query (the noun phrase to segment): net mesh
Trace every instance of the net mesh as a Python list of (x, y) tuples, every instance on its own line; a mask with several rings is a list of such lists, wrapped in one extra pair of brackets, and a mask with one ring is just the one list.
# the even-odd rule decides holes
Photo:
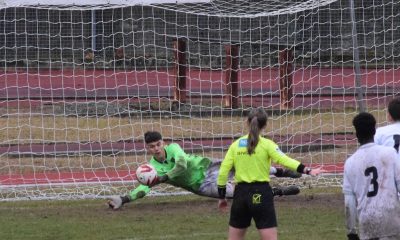
[[(284, 152), (308, 165), (324, 167), (329, 173), (317, 178), (273, 179), (274, 184), (309, 186), (340, 186), (344, 160), (358, 147), (351, 124), (352, 118), (362, 107), (374, 114), (380, 126), (387, 124), (385, 108), (389, 100), (400, 91), (400, 30), (399, 1), (356, 1), (353, 9), (347, 1), (273, 1), (147, 2), (110, 1), (93, 3), (85, 1), (74, 5), (42, 1), (14, 1), (1, 1), (0, 15), (0, 180), (0, 198), (4, 200), (57, 198), (100, 198), (110, 194), (120, 194), (137, 186), (134, 174), (136, 167), (148, 160), (143, 142), (143, 133), (149, 130), (159, 130), (168, 142), (178, 142), (189, 153), (204, 155), (211, 158), (222, 159), (230, 143), (247, 132), (244, 120), (250, 108), (262, 106), (269, 112), (269, 120), (265, 135), (277, 142)], [(151, 193), (156, 194), (175, 194), (183, 191), (162, 184)], [(355, 15), (354, 22), (351, 17), (352, 9)]]

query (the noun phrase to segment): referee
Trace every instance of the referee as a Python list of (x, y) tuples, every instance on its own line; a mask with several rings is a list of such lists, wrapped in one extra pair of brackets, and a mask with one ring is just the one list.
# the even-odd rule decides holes
[(266, 127), (268, 115), (262, 107), (254, 109), (249, 113), (247, 121), (249, 129), (248, 135), (243, 136), (232, 143), (222, 163), (217, 180), (219, 197), (220, 198), (218, 206), (221, 210), (226, 210), (227, 206), (227, 202), (225, 198), (226, 188), (225, 188), (230, 170), (235, 168), (235, 179), (236, 185), (230, 215), (228, 237), (229, 240), (240, 240), (244, 238), (247, 229), (250, 225), (253, 218), (262, 240), (277, 240), (277, 223), (274, 206), (272, 190), (269, 184), (270, 179), (269, 172), (271, 161), (298, 172), (315, 176), (324, 171), (319, 168), (313, 169), (306, 167), (298, 161), (286, 156), (273, 141), (260, 136), (261, 131)]

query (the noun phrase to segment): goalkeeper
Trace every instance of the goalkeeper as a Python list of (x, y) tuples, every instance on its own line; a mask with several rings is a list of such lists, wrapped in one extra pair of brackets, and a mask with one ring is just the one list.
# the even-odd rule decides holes
[[(144, 139), (147, 151), (152, 157), (149, 162), (157, 170), (158, 176), (155, 185), (161, 183), (167, 183), (184, 189), (198, 195), (215, 198), (219, 197), (218, 193), (217, 180), (219, 169), (221, 164), (221, 160), (217, 161), (213, 161), (208, 158), (190, 154), (186, 154), (178, 144), (174, 143), (167, 145), (164, 142), (160, 133), (155, 131), (145, 132)], [(131, 191), (127, 196), (112, 196), (108, 199), (108, 203), (111, 208), (116, 210), (126, 203), (131, 202), (143, 197), (150, 192), (151, 186), (141, 185)], [(271, 167), (270, 174), (280, 177), (300, 178), (302, 174), (279, 168)], [(275, 196), (292, 195), (299, 193), (299, 188), (295, 186), (274, 188), (273, 192)], [(234, 187), (233, 181), (229, 181), (226, 187), (226, 195), (229, 199), (233, 197)], [(233, 179), (233, 173), (230, 173), (230, 179)]]

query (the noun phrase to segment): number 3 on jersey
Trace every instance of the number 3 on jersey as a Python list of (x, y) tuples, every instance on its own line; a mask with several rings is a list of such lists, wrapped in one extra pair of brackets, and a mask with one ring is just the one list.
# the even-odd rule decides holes
[(365, 169), (364, 175), (367, 177), (369, 177), (370, 175), (371, 179), (370, 183), (372, 186), (372, 190), (370, 186), (368, 193), (367, 192), (367, 197), (373, 197), (377, 195), (379, 186), (377, 181), (378, 175), (378, 173), (376, 167), (372, 166)]

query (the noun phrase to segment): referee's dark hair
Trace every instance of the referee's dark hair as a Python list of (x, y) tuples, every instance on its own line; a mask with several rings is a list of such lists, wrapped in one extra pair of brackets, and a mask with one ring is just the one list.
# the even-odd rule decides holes
[(356, 131), (356, 135), (360, 144), (363, 144), (372, 141), (376, 131), (376, 121), (373, 115), (369, 113), (365, 112), (361, 112), (354, 117), (353, 122), (353, 127), (354, 125)]
[(267, 113), (266, 112), (263, 107), (259, 107), (251, 110), (248, 116), (249, 132), (248, 140), (247, 145), (247, 150), (249, 155), (253, 154), (258, 143), (259, 139), (259, 135), (261, 131), (266, 125), (268, 117)]

